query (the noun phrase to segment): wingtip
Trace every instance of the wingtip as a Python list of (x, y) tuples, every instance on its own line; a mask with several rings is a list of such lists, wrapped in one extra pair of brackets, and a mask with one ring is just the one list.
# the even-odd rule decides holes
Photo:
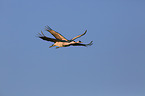
[(39, 33), (38, 32), (37, 37), (41, 37), (42, 35), (43, 34)]
[(43, 32), (41, 30), (41, 34), (44, 36), (45, 36)]
[(52, 30), (47, 24), (45, 27), (46, 32), (48, 30)]
[(41, 33), (39, 33), (38, 32), (37, 37), (42, 38), (40, 37), (45, 37), (44, 33), (41, 31)]
[(82, 35), (82, 36), (86, 34), (87, 33), (87, 29)]
[(86, 30), (84, 34), (86, 34), (87, 30)]

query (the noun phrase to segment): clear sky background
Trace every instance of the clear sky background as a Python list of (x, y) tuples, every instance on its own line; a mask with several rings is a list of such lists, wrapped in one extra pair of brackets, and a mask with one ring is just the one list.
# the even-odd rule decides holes
[[(0, 70), (0, 96), (145, 96), (145, 0), (1, 0), (0, 3)], [(70, 39), (82, 33), (87, 29), (88, 31), (86, 35), (78, 39), (85, 43), (89, 43), (93, 39), (93, 45), (89, 47), (72, 47), (55, 49), (55, 47), (49, 48), (53, 43), (44, 41), (36, 37), (38, 32), (43, 31), (46, 36), (54, 37), (43, 29), (48, 25), (53, 29), (62, 34), (67, 38)]]

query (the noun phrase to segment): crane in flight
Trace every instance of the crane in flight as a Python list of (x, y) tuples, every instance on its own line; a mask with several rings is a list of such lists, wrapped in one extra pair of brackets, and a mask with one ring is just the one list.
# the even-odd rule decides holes
[(45, 30), (51, 33), (55, 38), (52, 38), (45, 36), (43, 32), (41, 30), (41, 33), (38, 33), (38, 37), (42, 39), (47, 41), (54, 42), (54, 44), (53, 45), (48, 48), (50, 48), (54, 46), (58, 46), (56, 48), (64, 47), (73, 46), (86, 46), (84, 47), (89, 46), (90, 46), (94, 43), (91, 43), (94, 41), (92, 41), (88, 44), (83, 44), (83, 42), (79, 41), (73, 41), (76, 39), (86, 34), (87, 30), (82, 34), (75, 37), (70, 40), (68, 40), (63, 36), (59, 33), (53, 30), (48, 26), (46, 26)]

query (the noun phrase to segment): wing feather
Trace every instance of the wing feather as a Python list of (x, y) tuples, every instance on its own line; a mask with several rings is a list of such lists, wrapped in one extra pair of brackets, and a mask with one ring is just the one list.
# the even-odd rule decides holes
[(48, 26), (47, 25), (45, 29), (47, 29), (45, 30), (51, 33), (56, 39), (68, 41), (66, 38), (59, 33), (53, 30)]
[(74, 40), (86, 34), (87, 30), (84, 32), (84, 33), (73, 38), (70, 40)]
[(39, 33), (38, 32), (39, 36), (38, 37), (42, 39), (48, 41), (53, 42), (56, 43), (54, 42), (58, 42), (61, 41), (56, 39), (50, 38), (45, 36), (41, 30), (41, 34)]

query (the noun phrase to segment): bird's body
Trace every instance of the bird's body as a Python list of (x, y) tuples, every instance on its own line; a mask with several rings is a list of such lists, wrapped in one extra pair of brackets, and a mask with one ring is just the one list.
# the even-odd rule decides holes
[(61, 47), (76, 46), (85, 46), (92, 45), (92, 41), (88, 44), (82, 44), (82, 42), (80, 41), (75, 42), (74, 40), (86, 34), (87, 30), (85, 31), (86, 32), (81, 35), (79, 35), (75, 37), (70, 40), (68, 40), (63, 36), (59, 33), (53, 30), (48, 26), (46, 26), (46, 31), (50, 32), (56, 39), (47, 37), (44, 35), (42, 31), (41, 30), (41, 35), (39, 32), (39, 38), (40, 38), (47, 41), (53, 42), (55, 43), (51, 46), (50, 47), (50, 48), (54, 46), (59, 46), (55, 48), (57, 48)]
[(68, 42), (57, 42), (52, 46), (56, 46), (63, 47), (67, 46), (71, 43)]

